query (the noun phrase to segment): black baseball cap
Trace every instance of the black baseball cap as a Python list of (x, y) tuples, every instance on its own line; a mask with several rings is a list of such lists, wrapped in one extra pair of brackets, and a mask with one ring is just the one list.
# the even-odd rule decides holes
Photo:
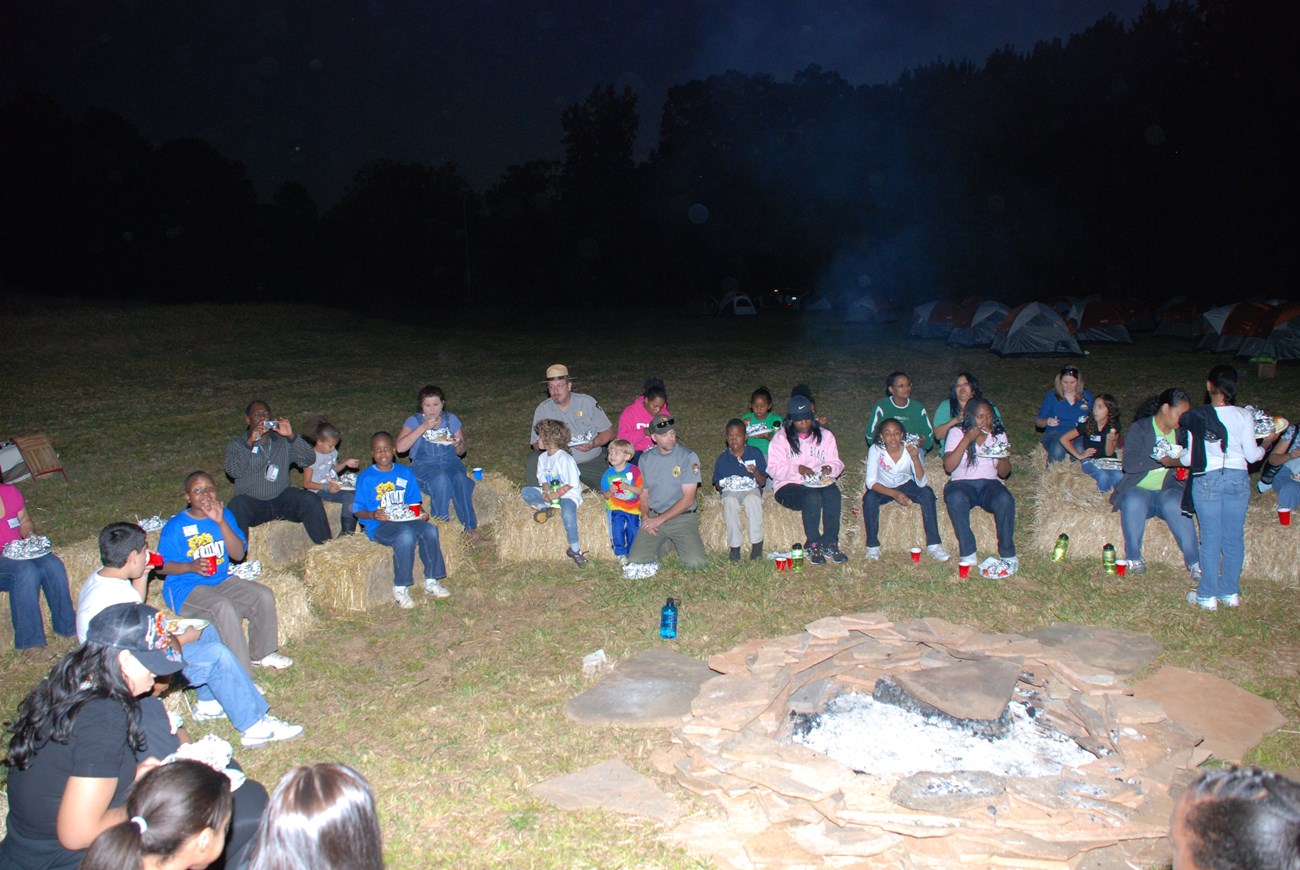
[(144, 603), (132, 604), (123, 603), (109, 606), (96, 615), (88, 624), (86, 641), (130, 651), (151, 672), (159, 677), (178, 673), (184, 666), (183, 658), (170, 642), (171, 636), (166, 630), (164, 614)]

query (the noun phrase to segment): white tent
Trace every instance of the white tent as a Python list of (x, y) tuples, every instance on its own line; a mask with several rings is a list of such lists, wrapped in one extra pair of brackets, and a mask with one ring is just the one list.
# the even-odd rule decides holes
[(1082, 351), (1062, 316), (1046, 305), (1036, 302), (1022, 304), (1008, 314), (999, 326), (990, 349), (1001, 356), (1083, 356)]
[(725, 294), (718, 306), (718, 312), (720, 316), (755, 316), (758, 312), (749, 297), (742, 293), (734, 291)]

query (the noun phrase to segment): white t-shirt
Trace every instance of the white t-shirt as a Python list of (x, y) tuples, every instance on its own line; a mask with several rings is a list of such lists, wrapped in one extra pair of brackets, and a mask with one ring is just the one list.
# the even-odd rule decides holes
[(103, 577), (98, 572), (91, 574), (77, 596), (76, 625), (78, 640), (85, 642), (89, 622), (100, 612), (111, 605), (123, 603), (135, 604), (142, 603), (142, 599), (128, 580)]
[(876, 482), (888, 488), (896, 488), (914, 480), (921, 486), (927, 485), (924, 467), (914, 470), (910, 454), (905, 448), (897, 464), (893, 461), (885, 447), (872, 445), (868, 453), (866, 476), (866, 487), (869, 491)]
[(1246, 470), (1249, 463), (1257, 461), (1263, 457), (1265, 450), (1255, 441), (1254, 420), (1250, 413), (1239, 406), (1223, 406), (1213, 409), (1228, 433), (1228, 450), (1225, 455), (1221, 441), (1205, 441), (1206, 472), (1224, 469)]

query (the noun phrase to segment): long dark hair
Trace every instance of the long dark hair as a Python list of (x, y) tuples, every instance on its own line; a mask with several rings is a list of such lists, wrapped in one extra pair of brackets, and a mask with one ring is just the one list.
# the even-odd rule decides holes
[(885, 417), (877, 425), (872, 435), (872, 445), (883, 448), (882, 432), (886, 425), (893, 424), (899, 426), (905, 440), (908, 433), (905, 425), (901, 420), (891, 417)]
[[(799, 441), (799, 434), (794, 425), (794, 421), (787, 420), (784, 426), (784, 433), (790, 445), (792, 454), (800, 454)], [(812, 419), (812, 425), (808, 432), (815, 440), (820, 445), (822, 438), (822, 430), (815, 416)]]
[(1146, 397), (1138, 405), (1134, 415), (1134, 422), (1141, 419), (1154, 416), (1162, 406), (1167, 405), (1173, 406), (1180, 403), (1190, 403), (1190, 396), (1185, 390), (1175, 387), (1167, 389), (1160, 393)]
[[(1108, 413), (1107, 425), (1118, 428), (1120, 424), (1120, 411), (1117, 401), (1113, 395), (1106, 393), (1102, 393), (1094, 399), (1094, 407), (1098, 402), (1106, 406)], [(1090, 408), (1085, 425), (1085, 433), (1089, 435), (1099, 435), (1095, 415)]]
[[(189, 840), (207, 828), (217, 832), (223, 831), (230, 820), (232, 808), (230, 781), (227, 776), (203, 763), (191, 760), (179, 760), (150, 770), (132, 785), (125, 804), (128, 820), (105, 830), (97, 837), (79, 865), (79, 870), (118, 870), (129, 867), (141, 867), (145, 855), (167, 857), (176, 854)], [(138, 817), (144, 824), (134, 822)]]
[(317, 870), (383, 870), (382, 840), (371, 788), (363, 776), (348, 766), (335, 762), (295, 767), (282, 778), (271, 797), (256, 836), (249, 862), (249, 870), (297, 870), (302, 867)]
[(962, 371), (953, 378), (948, 399), (950, 419), (958, 419), (962, 412), (962, 408), (956, 393), (958, 381), (965, 378), (972, 391), (971, 401), (983, 398), (980, 382), (974, 375), (968, 372)]
[[(972, 398), (967, 404), (962, 414), (961, 420), (958, 426), (964, 433), (978, 427), (975, 419), (979, 406), (988, 407), (992, 422), (989, 430), (991, 435), (1005, 434), (1005, 429), (1001, 421), (993, 411), (993, 405), (986, 400)], [(976, 444), (973, 439), (966, 450), (966, 462), (968, 466), (973, 465), (976, 459)]]
[(1207, 376), (1207, 381), (1215, 392), (1222, 395), (1227, 405), (1234, 405), (1237, 392), (1237, 381), (1238, 373), (1234, 366), (1227, 365), (1217, 365), (1210, 370)]
[(140, 726), (140, 713), (136, 697), (122, 674), (118, 648), (88, 641), (61, 658), (49, 673), (19, 705), (16, 718), (10, 728), (13, 733), (5, 763), (21, 770), (28, 767), (32, 759), (46, 743), (51, 741), (66, 744), (70, 738), (74, 722), (82, 706), (90, 700), (105, 698), (119, 702), (127, 714), (127, 743), (134, 752), (145, 749), (145, 734)]

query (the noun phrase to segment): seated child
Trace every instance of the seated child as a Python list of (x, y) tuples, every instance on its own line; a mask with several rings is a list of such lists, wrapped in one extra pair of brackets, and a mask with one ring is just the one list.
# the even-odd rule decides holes
[(1098, 490), (1102, 493), (1110, 492), (1123, 477), (1123, 469), (1098, 467), (1096, 459), (1115, 459), (1120, 435), (1119, 431), (1120, 413), (1116, 399), (1110, 394), (1104, 393), (1096, 397), (1091, 407), (1091, 414), (1075, 428), (1064, 432), (1058, 441), (1065, 451), (1081, 463), (1081, 469), (1095, 480)]
[[(393, 548), (394, 600), (403, 610), (415, 607), (408, 591), (413, 584), (414, 555), (418, 546), (425, 572), (424, 591), (438, 598), (446, 598), (451, 594), (441, 583), (446, 574), (437, 528), (418, 516), (422, 495), (417, 481), (408, 467), (394, 463), (395, 443), (390, 433), (381, 431), (371, 437), (371, 452), (374, 463), (359, 474), (352, 511), (371, 540)], [(416, 506), (415, 517), (409, 506)]]
[(782, 421), (781, 416), (772, 411), (772, 396), (766, 387), (759, 387), (751, 394), (750, 407), (751, 411), (740, 418), (746, 428), (748, 446), (755, 448), (766, 458), (770, 441), (775, 433), (780, 430)]
[(748, 523), (748, 537), (751, 561), (762, 558), (764, 534), (762, 492), (767, 481), (765, 453), (747, 443), (746, 424), (742, 419), (734, 418), (725, 425), (725, 436), (727, 447), (715, 462), (712, 483), (721, 493), (723, 512), (726, 523), (730, 562), (740, 562), (742, 535), (740, 513), (743, 506)]
[(627, 557), (640, 526), (640, 496), (644, 488), (644, 482), (640, 469), (630, 463), (635, 452), (630, 441), (617, 438), (608, 445), (608, 460), (610, 468), (605, 471), (601, 481), (601, 489), (607, 496), (606, 505), (613, 552), (621, 565), (627, 565)]
[(928, 555), (937, 561), (947, 561), (950, 557), (942, 546), (938, 528), (936, 498), (928, 479), (917, 445), (906, 442), (906, 429), (900, 421), (887, 417), (879, 425), (867, 458), (866, 487), (862, 502), (862, 510), (867, 536), (867, 559), (879, 560), (881, 553), (879, 534), (881, 505), (893, 501), (903, 506), (920, 505)]
[(346, 470), (357, 470), (360, 466), (359, 460), (352, 458), (339, 461), (337, 447), (342, 436), (337, 428), (328, 422), (323, 422), (318, 426), (314, 438), (306, 438), (313, 446), (317, 458), (312, 465), (303, 469), (303, 488), (318, 494), (323, 501), (336, 503), (341, 506), (340, 523), (341, 534), (346, 535), (355, 532), (357, 521), (351, 510), (353, 495), (350, 489), (345, 489), (339, 480), (339, 474)]
[(577, 464), (567, 450), (571, 435), (568, 425), (558, 420), (540, 420), (534, 428), (539, 443), (545, 451), (539, 456), (537, 468), (538, 486), (525, 486), (521, 493), (525, 502), (535, 509), (535, 520), (545, 522), (555, 511), (554, 502), (558, 500), (560, 513), (568, 541), (566, 555), (579, 566), (585, 565), (586, 560), (580, 549), (577, 510), (582, 501), (581, 486)]

